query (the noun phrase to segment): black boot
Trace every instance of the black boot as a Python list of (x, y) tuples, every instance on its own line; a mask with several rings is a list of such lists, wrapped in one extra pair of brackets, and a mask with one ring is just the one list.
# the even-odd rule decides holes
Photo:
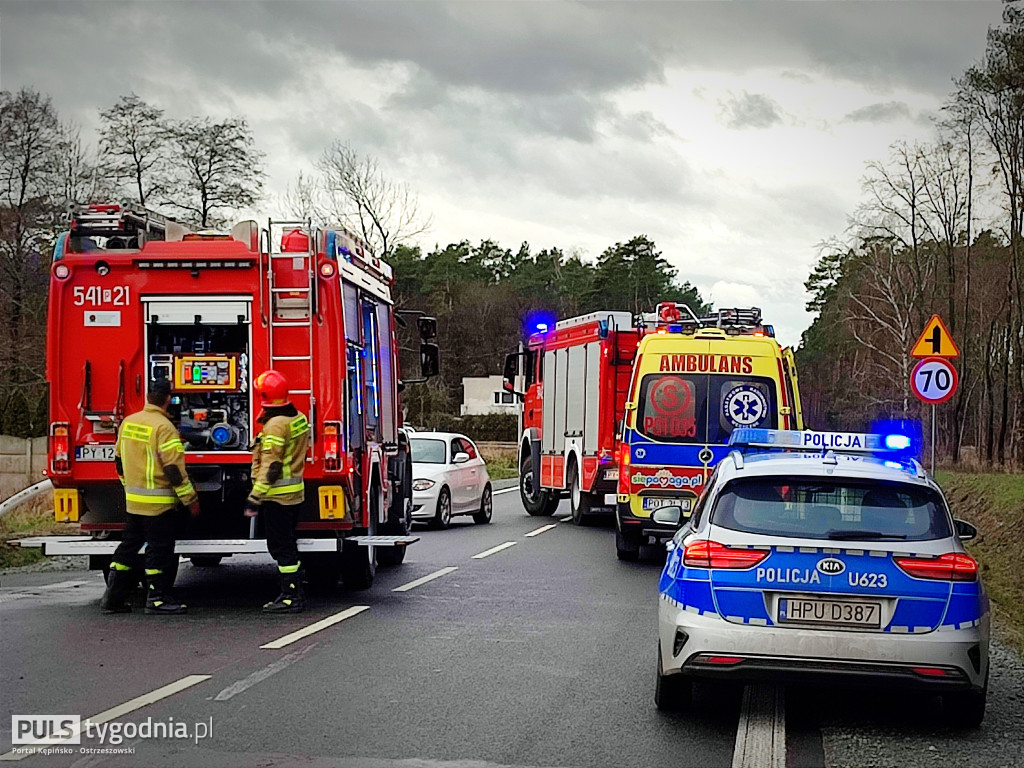
[(301, 579), (302, 573), (297, 572), (287, 574), (281, 573), (281, 594), (274, 600), (264, 605), (262, 610), (266, 613), (298, 613), (304, 611), (304, 597)]
[(164, 615), (183, 614), (187, 612), (187, 606), (177, 600), (171, 595), (170, 586), (167, 582), (166, 574), (161, 572), (153, 575), (147, 574), (147, 601), (144, 613), (154, 615)]
[(109, 574), (107, 586), (100, 604), (102, 613), (107, 614), (127, 613), (131, 611), (131, 606), (126, 600), (136, 583), (136, 578), (132, 570), (120, 570), (112, 569)]

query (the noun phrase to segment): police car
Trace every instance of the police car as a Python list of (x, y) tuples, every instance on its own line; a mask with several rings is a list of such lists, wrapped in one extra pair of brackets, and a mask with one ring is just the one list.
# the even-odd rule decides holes
[[(732, 452), (716, 467), (689, 519), (667, 545), (669, 553), (660, 581), (659, 646), (655, 700), (659, 709), (683, 709), (689, 702), (694, 678), (720, 678), (789, 682), (820, 681), (902, 686), (940, 694), (950, 722), (973, 728), (983, 720), (988, 680), (989, 606), (976, 563), (961, 544), (978, 533), (969, 523), (953, 519), (941, 491), (917, 461), (905, 456), (912, 441), (903, 435), (737, 429), (731, 436)], [(670, 507), (654, 513), (660, 523), (678, 523), (682, 510)]]

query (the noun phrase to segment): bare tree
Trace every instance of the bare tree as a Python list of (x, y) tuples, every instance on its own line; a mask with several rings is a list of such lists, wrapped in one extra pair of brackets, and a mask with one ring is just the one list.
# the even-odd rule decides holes
[(224, 221), (222, 211), (252, 206), (260, 199), (265, 175), (261, 167), (263, 154), (256, 149), (252, 133), (245, 119), (235, 117), (217, 123), (208, 118), (194, 118), (177, 123), (170, 128), (170, 134), (182, 166), (181, 173), (167, 202), (184, 212), (185, 216), (203, 228), (222, 225)]
[(145, 206), (148, 199), (166, 194), (169, 190), (170, 178), (167, 166), (167, 152), (170, 137), (163, 116), (163, 110), (148, 104), (132, 92), (129, 96), (122, 96), (114, 106), (101, 112), (100, 151), (107, 170), (121, 190), (131, 190), (130, 194), (140, 205)]
[(0, 430), (10, 434), (27, 435), (36, 433), (45, 419), (44, 369), (39, 351), (43, 342), (47, 271), (46, 244), (59, 204), (54, 200), (60, 189), (58, 167), (62, 137), (61, 127), (51, 100), (35, 91), (24, 89), (16, 93), (0, 92), (0, 325), (4, 326), (0, 346), (0, 360), (4, 373), (0, 386)]
[(316, 165), (320, 172), (319, 187), (321, 191), (319, 206), (331, 215), (327, 217), (339, 220), (359, 232), (367, 243), (381, 256), (389, 256), (397, 245), (428, 231), (431, 225), (431, 217), (421, 214), (417, 197), (406, 184), (393, 182), (384, 176), (376, 159), (371, 156), (360, 156), (349, 144), (336, 141), (321, 154)]
[(115, 184), (95, 156), (82, 144), (79, 126), (70, 123), (61, 125), (60, 134), (56, 156), (57, 164), (56, 170), (61, 192), (54, 190), (55, 197), (59, 196), (66, 203), (104, 201), (114, 199), (117, 193)]

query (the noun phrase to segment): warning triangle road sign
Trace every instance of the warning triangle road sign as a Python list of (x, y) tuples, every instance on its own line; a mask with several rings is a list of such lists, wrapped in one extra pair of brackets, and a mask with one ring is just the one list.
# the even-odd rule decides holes
[(910, 355), (914, 358), (936, 357), (945, 358), (954, 358), (959, 357), (960, 353), (948, 329), (938, 315), (933, 315), (926, 325), (924, 330), (912, 348)]

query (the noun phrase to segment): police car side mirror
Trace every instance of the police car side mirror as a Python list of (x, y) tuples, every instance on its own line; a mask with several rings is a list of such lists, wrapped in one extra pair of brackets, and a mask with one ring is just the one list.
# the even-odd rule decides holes
[(968, 522), (960, 519), (955, 519), (955, 524), (958, 537), (963, 541), (970, 541), (977, 537), (978, 531), (976, 527)]
[(682, 508), (679, 506), (663, 506), (653, 512), (652, 519), (653, 522), (665, 525), (678, 526), (682, 520)]

